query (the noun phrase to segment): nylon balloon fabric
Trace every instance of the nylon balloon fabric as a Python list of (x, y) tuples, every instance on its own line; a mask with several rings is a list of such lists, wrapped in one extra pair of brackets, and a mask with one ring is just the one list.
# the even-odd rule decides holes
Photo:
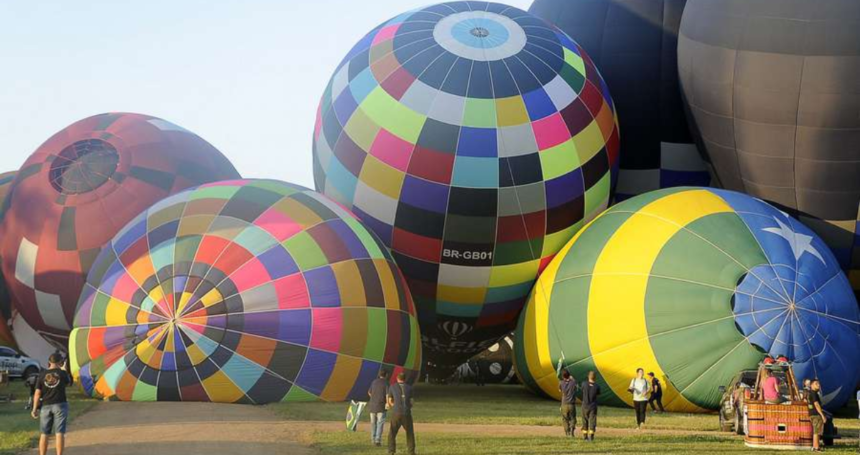
[(612, 99), (596, 67), (582, 48), (554, 27), (524, 11), (492, 2), (449, 2), (411, 11), (385, 22), (361, 39), (338, 66), (321, 99), (314, 136), (315, 188), (352, 209), (390, 247), (411, 288), (419, 311), (426, 356), (431, 363), (452, 367), (487, 348), (511, 330), (538, 273), (581, 226), (606, 208), (610, 197), (613, 170), (617, 168), (619, 136)]
[(678, 43), (678, 67), (682, 88), (691, 116), (691, 123), (702, 147), (711, 161), (722, 187), (747, 193), (779, 205), (817, 232), (828, 244), (847, 273), (856, 291), (860, 291), (860, 239), (858, 225), (860, 201), (860, 123), (857, 82), (860, 77), (860, 2), (853, 0), (824, 0), (813, 2), (769, 0), (742, 2), (727, 0), (688, 0), (683, 16)]
[[(9, 323), (11, 319), (11, 304), (6, 282), (0, 272), (0, 346), (4, 346), (15, 347), (15, 340), (10, 330)], [(7, 172), (0, 174), (0, 205), (1, 207), (7, 195), (16, 172)], [(0, 233), (0, 244), (3, 243), (2, 233)]]
[(414, 308), (404, 280), (386, 249), (348, 210), (323, 196), (302, 187), (270, 180), (241, 180), (207, 184), (161, 200), (130, 223), (107, 246), (96, 261), (80, 301), (70, 342), (71, 365), (85, 391), (93, 396), (126, 401), (202, 401), (258, 404), (282, 401), (366, 399), (367, 390), (382, 368), (393, 375), (404, 371), (410, 380), (416, 379), (421, 361), (420, 335)]
[(233, 166), (218, 150), (198, 136), (174, 124), (158, 118), (140, 114), (108, 113), (83, 119), (58, 132), (38, 148), (28, 159), (17, 174), (0, 214), (2, 221), (2, 271), (10, 290), (13, 305), (32, 328), (65, 350), (75, 308), (88, 271), (100, 250), (124, 225), (156, 201), (184, 189), (208, 182), (240, 177)]
[(728, 190), (678, 188), (649, 192), (615, 205), (578, 233), (542, 274), (519, 321), (515, 346), (518, 371), (523, 381), (534, 390), (558, 398), (556, 371), (559, 360), (577, 379), (594, 369), (603, 388), (600, 402), (613, 405), (633, 405), (627, 389), (637, 367), (654, 373), (663, 384), (666, 410), (695, 413), (719, 408), (720, 390), (741, 369), (755, 369), (766, 354), (789, 356), (798, 379), (821, 378), (824, 405), (836, 409), (849, 399), (860, 376), (860, 315), (849, 282), (824, 242), (807, 227), (763, 201)]
[(618, 110), (619, 123), (623, 133), (620, 144), (620, 167), (614, 200), (620, 201), (638, 194), (662, 188), (681, 186), (709, 186), (711, 179), (707, 165), (700, 155), (689, 132), (682, 103), (677, 71), (677, 36), (685, 0), (536, 0), (528, 11), (563, 30), (589, 53), (609, 87)]

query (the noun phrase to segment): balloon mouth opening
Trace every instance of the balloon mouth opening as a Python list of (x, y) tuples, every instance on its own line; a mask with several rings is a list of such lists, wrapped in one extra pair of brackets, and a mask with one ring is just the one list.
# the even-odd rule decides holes
[(119, 154), (114, 146), (102, 139), (87, 139), (78, 141), (64, 148), (53, 160), (49, 175), (50, 182), (54, 189), (63, 194), (81, 194), (93, 191), (108, 182), (116, 172), (119, 161)]
[(490, 34), (489, 30), (483, 27), (474, 27), (470, 32), (472, 35), (478, 38), (485, 38), (489, 36)]

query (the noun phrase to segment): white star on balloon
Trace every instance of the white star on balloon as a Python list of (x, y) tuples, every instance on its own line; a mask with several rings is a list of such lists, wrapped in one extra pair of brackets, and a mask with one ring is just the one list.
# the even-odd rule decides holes
[(802, 255), (807, 252), (819, 259), (822, 263), (826, 264), (826, 262), (819, 252), (811, 244), (813, 237), (805, 234), (797, 233), (777, 218), (774, 219), (780, 227), (765, 228), (761, 230), (777, 235), (783, 238), (789, 243), (796, 260), (799, 260)]

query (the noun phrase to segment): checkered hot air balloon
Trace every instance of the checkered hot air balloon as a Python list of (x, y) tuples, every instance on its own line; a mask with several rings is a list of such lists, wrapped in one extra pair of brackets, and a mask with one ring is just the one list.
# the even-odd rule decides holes
[[(0, 272), (0, 346), (15, 346), (15, 342), (9, 327), (9, 321), (11, 318), (11, 304), (6, 283)], [(1, 207), (7, 195), (16, 172), (7, 172), (0, 175), (0, 205)], [(0, 244), (2, 244), (2, 237), (0, 237)]]
[(0, 214), (2, 221), (2, 271), (10, 290), (13, 305), (33, 328), (64, 350), (75, 308), (88, 271), (100, 250), (125, 224), (155, 202), (178, 191), (207, 182), (240, 177), (233, 166), (218, 150), (198, 136), (170, 122), (146, 115), (122, 113), (108, 113), (87, 118), (71, 125), (51, 137), (32, 154), (17, 174)]
[(559, 358), (575, 377), (583, 377), (589, 369), (597, 372), (603, 393), (600, 399), (605, 404), (632, 405), (632, 395), (626, 391), (637, 367), (654, 372), (663, 384), (666, 409), (674, 411), (691, 412), (718, 409), (720, 390), (741, 369), (755, 369), (766, 354), (791, 358), (797, 378), (821, 378), (824, 404), (835, 409), (846, 402), (860, 378), (860, 314), (850, 285), (831, 251), (809, 228), (764, 202), (739, 193), (712, 189), (678, 188), (647, 193), (617, 204), (589, 224), (560, 252), (539, 279), (519, 323), (515, 345), (518, 373), (529, 387), (558, 398), (555, 364)]
[(242, 180), (208, 184), (161, 200), (127, 225), (100, 254), (90, 274), (79, 304), (70, 343), (71, 364), (85, 391), (94, 396), (127, 401), (199, 401), (251, 403), (320, 399), (331, 401), (366, 398), (367, 390), (381, 369), (416, 379), (422, 357), (417, 319), (405, 282), (387, 250), (350, 212), (327, 198), (304, 188), (276, 181)]
[(619, 138), (615, 112), (607, 87), (588, 55), (563, 32), (520, 9), (492, 2), (449, 2), (411, 11), (385, 22), (361, 39), (338, 66), (322, 97), (313, 138), (316, 188), (351, 208), (389, 246), (408, 281), (418, 307), (426, 355), (434, 364), (453, 366), (490, 346), (511, 330), (539, 271), (584, 223), (605, 209), (609, 201), (613, 170), (617, 168)]

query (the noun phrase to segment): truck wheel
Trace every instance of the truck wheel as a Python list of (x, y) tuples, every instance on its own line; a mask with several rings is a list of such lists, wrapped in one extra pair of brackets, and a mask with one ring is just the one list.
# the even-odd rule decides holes
[(737, 435), (745, 435), (744, 430), (743, 421), (740, 415), (740, 410), (736, 410), (735, 412), (734, 423), (734, 430)]
[(22, 378), (26, 380), (28, 378), (33, 375), (37, 375), (38, 373), (38, 369), (32, 366), (30, 366), (25, 369), (23, 373)]

